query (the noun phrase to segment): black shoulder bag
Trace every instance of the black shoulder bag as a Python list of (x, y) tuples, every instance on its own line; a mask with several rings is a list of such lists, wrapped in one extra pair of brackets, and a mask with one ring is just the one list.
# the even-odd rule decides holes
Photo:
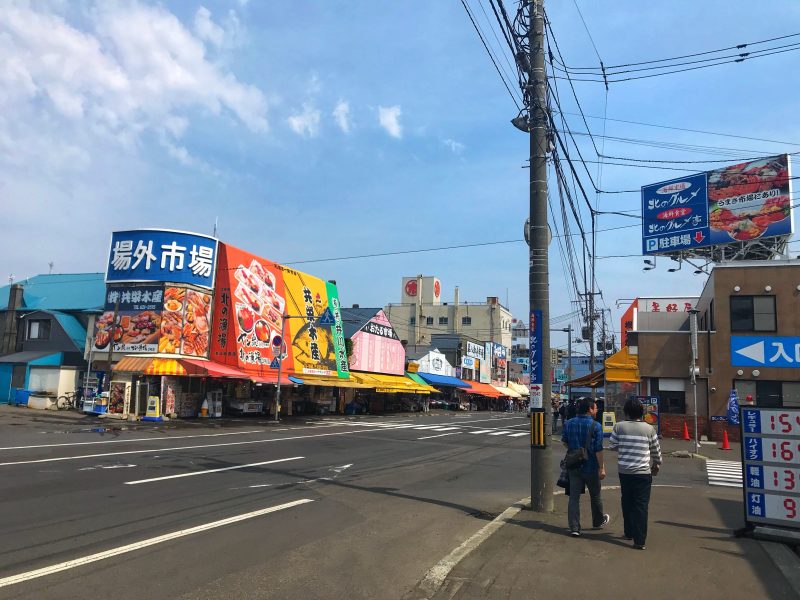
[(584, 447), (570, 450), (567, 451), (564, 461), (564, 465), (567, 470), (574, 470), (582, 468), (588, 460), (589, 456), (589, 447), (593, 438), (595, 426), (594, 420), (591, 424), (587, 433), (586, 441)]

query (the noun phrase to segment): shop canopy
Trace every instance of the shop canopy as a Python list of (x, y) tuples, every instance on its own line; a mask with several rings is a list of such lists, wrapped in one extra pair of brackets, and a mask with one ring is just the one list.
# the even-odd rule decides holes
[[(243, 371), (231, 366), (204, 359), (194, 358), (179, 358), (160, 356), (124, 356), (114, 367), (113, 372), (120, 372), (141, 373), (147, 375), (191, 376), (200, 376), (249, 380), (259, 383), (277, 384), (277, 371), (274, 375), (267, 372), (263, 374), (255, 375)], [(284, 375), (280, 378), (283, 384), (292, 384), (288, 376)]]
[(427, 383), (433, 386), (439, 386), (463, 388), (469, 389), (471, 385), (460, 379), (455, 377), (419, 372), (418, 375)]
[(481, 395), (492, 398), (498, 398), (502, 396), (502, 394), (489, 384), (472, 381), (468, 381), (470, 388), (463, 391), (468, 393), (472, 393)]
[(575, 387), (584, 387), (595, 388), (603, 386), (604, 380), (605, 369), (601, 369), (599, 370), (588, 374), (573, 380), (565, 382), (565, 385)]
[(369, 385), (360, 383), (353, 378), (346, 379), (333, 376), (312, 375), (303, 373), (304, 374), (290, 375), (289, 378), (292, 382), (303, 385), (326, 387), (353, 388), (359, 388), (364, 389), (373, 387)]
[(424, 383), (419, 383), (409, 377), (403, 376), (375, 373), (355, 372), (351, 372), (351, 376), (361, 383), (368, 384), (372, 387), (379, 393), (405, 393), (426, 394), (435, 393), (436, 389)]
[(504, 386), (496, 386), (492, 385), (492, 387), (504, 396), (507, 396), (513, 398), (521, 398), (521, 395), (512, 389), (508, 387)]
[(507, 387), (513, 390), (522, 396), (529, 396), (530, 394), (528, 387), (524, 385), (509, 381)]
[(640, 377), (638, 366), (638, 355), (630, 354), (629, 349), (626, 345), (618, 352), (609, 357), (605, 362), (605, 380), (611, 382), (640, 382)]

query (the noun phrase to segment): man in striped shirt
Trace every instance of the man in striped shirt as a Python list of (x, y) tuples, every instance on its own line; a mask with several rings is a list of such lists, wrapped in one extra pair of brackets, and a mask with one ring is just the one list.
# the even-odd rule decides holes
[(660, 446), (655, 429), (642, 420), (644, 410), (642, 402), (632, 397), (624, 405), (626, 420), (615, 425), (610, 438), (609, 448), (618, 450), (618, 470), (621, 486), (622, 508), (624, 523), (624, 538), (633, 540), (634, 548), (644, 550), (647, 533), (648, 510), (653, 476), (658, 474), (662, 461)]

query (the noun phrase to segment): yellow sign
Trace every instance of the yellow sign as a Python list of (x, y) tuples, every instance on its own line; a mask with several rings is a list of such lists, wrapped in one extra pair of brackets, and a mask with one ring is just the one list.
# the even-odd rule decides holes
[(545, 436), (545, 413), (542, 411), (535, 411), (530, 413), (531, 419), (531, 447), (546, 447)]
[(409, 362), (407, 369), (407, 372), (412, 373), (417, 373), (419, 368), (419, 364), (415, 362)]
[(161, 402), (159, 396), (148, 396), (147, 402), (146, 413), (142, 420), (147, 421), (162, 421), (161, 410)]
[(616, 423), (616, 416), (614, 412), (604, 412), (603, 415), (603, 424), (602, 422), (604, 436), (609, 435), (612, 433), (613, 428)]

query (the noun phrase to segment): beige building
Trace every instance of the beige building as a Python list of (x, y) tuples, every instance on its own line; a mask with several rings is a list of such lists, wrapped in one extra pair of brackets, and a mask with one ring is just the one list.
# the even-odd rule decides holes
[(487, 297), (485, 302), (462, 302), (459, 297), (459, 289), (455, 286), (453, 302), (442, 302), (442, 288), (440, 280), (436, 277), (419, 275), (415, 277), (404, 277), (402, 281), (401, 302), (389, 304), (385, 307), (384, 311), (400, 339), (413, 346), (429, 344), (433, 334), (445, 333), (465, 335), (480, 341), (498, 343), (510, 350), (512, 343), (512, 326), (513, 318), (509, 310), (500, 304), (498, 297)]

